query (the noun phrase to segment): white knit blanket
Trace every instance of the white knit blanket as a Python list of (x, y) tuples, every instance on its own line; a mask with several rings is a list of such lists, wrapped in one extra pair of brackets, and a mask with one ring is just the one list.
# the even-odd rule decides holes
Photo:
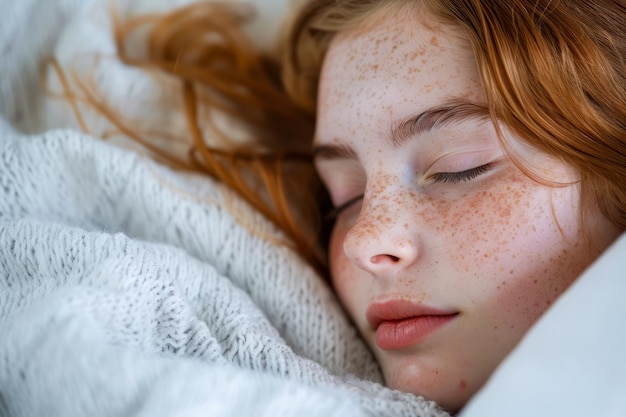
[[(0, 37), (1, 62), (0, 135), (0, 416), (363, 416), (445, 416), (433, 403), (383, 387), (377, 365), (338, 304), (327, 284), (288, 248), (276, 243), (281, 237), (274, 227), (224, 188), (207, 178), (176, 173), (145, 157), (80, 133), (75, 129), (54, 129), (36, 78), (38, 58), (51, 51), (63, 52), (62, 38), (77, 25), (73, 20), (88, 1), (68, 0), (1, 0)], [(69, 32), (84, 45), (98, 44), (98, 39)]]

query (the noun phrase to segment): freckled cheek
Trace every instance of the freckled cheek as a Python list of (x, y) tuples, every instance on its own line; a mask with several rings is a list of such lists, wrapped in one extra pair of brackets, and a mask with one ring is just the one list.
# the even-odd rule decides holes
[(451, 201), (442, 201), (435, 205), (431, 220), (434, 225), (435, 240), (446, 254), (450, 264), (459, 272), (466, 276), (483, 277), (485, 272), (500, 277), (516, 274), (515, 265), (523, 261), (523, 251), (527, 250), (529, 231), (535, 226), (529, 215), (534, 209), (529, 201), (524, 199), (524, 186), (519, 189), (508, 187), (504, 192), (486, 191), (478, 193), (470, 199), (462, 199)]
[(571, 248), (564, 243), (550, 210), (550, 199), (547, 191), (523, 184), (514, 184), (503, 191), (481, 192), (470, 200), (463, 200), (461, 205), (453, 201), (441, 202), (438, 208), (439, 220), (432, 219), (436, 227), (439, 248), (448, 258), (456, 276), (465, 281), (465, 294), (474, 302), (493, 312), (494, 325), (505, 327), (514, 333), (525, 331), (552, 303), (569, 285), (581, 270), (571, 258)]
[(543, 278), (523, 277), (523, 279), (508, 282), (504, 281), (499, 285), (496, 300), (497, 304), (496, 309), (503, 313), (503, 319), (507, 318), (507, 312), (509, 317), (506, 322), (509, 329), (518, 332), (523, 332), (528, 328), (539, 318), (566, 287), (563, 283), (559, 283), (549, 278)]

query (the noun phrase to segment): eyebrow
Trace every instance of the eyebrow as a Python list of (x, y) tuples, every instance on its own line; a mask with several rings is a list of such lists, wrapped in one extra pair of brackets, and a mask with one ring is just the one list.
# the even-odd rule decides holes
[[(393, 124), (386, 139), (394, 147), (398, 148), (411, 139), (430, 131), (470, 120), (484, 121), (491, 118), (489, 109), (484, 105), (460, 99), (454, 99), (442, 105), (430, 108), (420, 113), (412, 115)], [(350, 146), (342, 144), (318, 144), (314, 142), (313, 157), (317, 159), (357, 159), (356, 153)]]

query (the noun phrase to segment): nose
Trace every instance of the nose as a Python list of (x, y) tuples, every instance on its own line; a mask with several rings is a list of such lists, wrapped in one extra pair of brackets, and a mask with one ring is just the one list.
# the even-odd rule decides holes
[(343, 248), (346, 255), (354, 265), (373, 274), (393, 273), (409, 267), (415, 263), (420, 255), (419, 238), (414, 220), (410, 218), (410, 210), (404, 209), (397, 199), (393, 200), (382, 198), (375, 201), (364, 201), (358, 219), (346, 235), (343, 244)]

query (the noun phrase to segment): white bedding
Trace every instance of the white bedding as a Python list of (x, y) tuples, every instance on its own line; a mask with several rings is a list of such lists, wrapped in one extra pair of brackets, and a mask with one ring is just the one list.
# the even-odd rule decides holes
[(36, 136), (22, 136), (3, 124), (0, 131), (0, 410), (2, 416), (145, 415), (299, 415), (312, 416), (349, 415), (439, 415), (433, 405), (409, 395), (395, 393), (370, 380), (381, 380), (377, 367), (322, 280), (290, 251), (251, 233), (232, 217), (231, 211), (257, 225), (257, 233), (275, 235), (273, 229), (255, 213), (206, 178), (183, 177), (134, 154), (72, 131), (52, 131)]
[[(275, 242), (283, 238), (268, 222), (221, 186), (205, 177), (178, 174), (135, 152), (118, 147), (78, 132), (66, 104), (42, 95), (37, 76), (39, 58), (53, 52), (65, 63), (85, 51), (111, 52), (112, 44), (106, 4), (98, 0), (28, 0), (19, 2), (2, 0), (0, 19), (1, 80), (0, 116), (0, 416), (195, 416), (290, 415), (307, 416), (444, 416), (433, 403), (382, 387), (378, 366), (350, 323), (326, 283), (288, 248)], [(103, 91), (120, 102), (116, 107), (127, 113), (153, 80), (110, 59), (95, 71)], [(165, 8), (182, 2), (133, 2), (133, 7)], [(92, 114), (87, 120), (91, 132), (100, 133), (107, 127)]]
[[(0, 0), (0, 173), (0, 416), (152, 416), (156, 415), (201, 416), (446, 416), (433, 403), (381, 387), (381, 373), (324, 282), (288, 249), (263, 236), (281, 237), (272, 226), (209, 178), (174, 173), (147, 158), (79, 133), (68, 107), (42, 94), (37, 76), (39, 58), (53, 52), (66, 64), (85, 51), (112, 52), (112, 44), (104, 0)], [(625, 304), (626, 276), (626, 235), (559, 300), (496, 372), (491, 380), (463, 412), (463, 417), (508, 416), (626, 416), (626, 359)], [(131, 105), (154, 94), (152, 80), (110, 59), (94, 70), (104, 91), (126, 112), (146, 112), (146, 107)], [(266, 48), (280, 25), (271, 24), (289, 0), (257, 0), (264, 23), (251, 28)], [(184, 0), (143, 0), (130, 3), (135, 10), (162, 9), (189, 2)], [(159, 126), (177, 131), (181, 122), (178, 115), (158, 116)], [(92, 133), (104, 133), (109, 127), (94, 115), (86, 115)]]

